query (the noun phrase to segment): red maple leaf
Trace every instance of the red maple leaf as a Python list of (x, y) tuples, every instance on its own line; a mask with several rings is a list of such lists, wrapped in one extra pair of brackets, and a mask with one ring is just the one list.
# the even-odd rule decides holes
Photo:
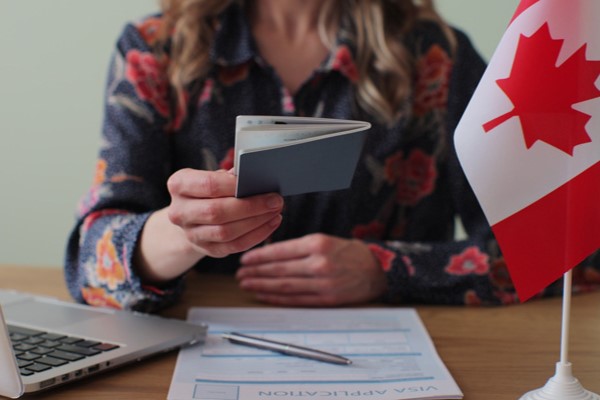
[(555, 66), (563, 43), (564, 39), (552, 39), (547, 22), (539, 30), (529, 37), (521, 35), (515, 56), (510, 77), (495, 81), (510, 99), (514, 107), (511, 111), (484, 124), (483, 129), (488, 132), (512, 117), (517, 115), (520, 120), (526, 147), (530, 148), (538, 139), (572, 156), (575, 146), (592, 141), (586, 131), (585, 125), (591, 117), (573, 108), (574, 104), (600, 96), (600, 91), (595, 87), (595, 82), (600, 74), (600, 61), (587, 61), (586, 56), (586, 43), (559, 66)]

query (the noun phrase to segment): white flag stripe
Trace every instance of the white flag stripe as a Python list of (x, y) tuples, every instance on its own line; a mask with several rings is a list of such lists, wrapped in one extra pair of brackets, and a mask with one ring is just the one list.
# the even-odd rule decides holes
[(580, 16), (600, 15), (600, 0), (542, 0), (529, 8), (511, 23), (501, 41), (457, 129), (456, 145), (460, 160), (489, 221), (493, 225), (536, 201), (565, 183), (600, 160), (600, 108), (596, 99), (581, 103), (574, 107), (592, 116), (587, 125), (587, 132), (592, 141), (575, 147), (572, 156), (542, 141), (537, 141), (530, 149), (526, 148), (519, 118), (513, 117), (488, 132), (484, 132), (482, 125), (512, 110), (513, 106), (510, 100), (497, 84), (495, 80), (509, 77), (520, 36), (530, 36), (547, 22), (553, 39), (565, 39), (556, 65), (560, 64), (587, 42), (587, 59), (600, 61), (600, 24), (594, 19)]

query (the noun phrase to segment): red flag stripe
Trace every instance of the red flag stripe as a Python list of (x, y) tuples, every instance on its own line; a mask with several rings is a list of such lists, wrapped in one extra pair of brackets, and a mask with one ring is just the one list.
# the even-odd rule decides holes
[(528, 8), (534, 4), (540, 1), (541, 0), (522, 0), (516, 10), (510, 22), (514, 20), (523, 12)]
[(510, 273), (521, 301), (525, 301), (559, 278), (572, 267), (578, 264), (600, 247), (600, 161), (554, 191), (527, 207), (499, 222), (492, 227), (500, 245)]

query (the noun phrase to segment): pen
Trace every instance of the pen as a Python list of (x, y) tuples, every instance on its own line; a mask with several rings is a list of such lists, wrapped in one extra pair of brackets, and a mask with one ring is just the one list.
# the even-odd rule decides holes
[(287, 355), (301, 357), (330, 363), (346, 365), (352, 364), (352, 361), (344, 357), (334, 354), (318, 350), (287, 343), (280, 342), (252, 336), (247, 335), (235, 332), (222, 334), (223, 338), (227, 339), (232, 343), (263, 349), (274, 351)]

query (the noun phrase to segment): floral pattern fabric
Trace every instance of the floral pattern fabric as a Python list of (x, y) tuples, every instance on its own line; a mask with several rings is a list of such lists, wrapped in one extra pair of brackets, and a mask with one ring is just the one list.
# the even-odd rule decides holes
[[(214, 67), (184, 95), (179, 109), (173, 109), (166, 74), (168, 56), (157, 57), (152, 50), (161, 16), (152, 16), (126, 26), (117, 43), (108, 76), (101, 148), (93, 182), (77, 211), (77, 220), (67, 245), (65, 265), (66, 281), (74, 299), (98, 306), (154, 311), (175, 302), (183, 289), (183, 278), (157, 288), (144, 284), (137, 275), (132, 260), (141, 230), (149, 214), (170, 204), (165, 182), (172, 173), (181, 168), (214, 169), (233, 167), (234, 128), (236, 115), (291, 115), (366, 120), (372, 123), (351, 188), (346, 190), (287, 197), (282, 224), (269, 240), (278, 241), (317, 232), (365, 240), (388, 277), (388, 290), (383, 300), (392, 303), (431, 303), (465, 305), (493, 305), (514, 303), (518, 300), (496, 242), (459, 165), (453, 147), (452, 133), (486, 66), (465, 35), (456, 29), (457, 45), (452, 52), (442, 32), (432, 23), (420, 23), (405, 40), (417, 64), (411, 103), (405, 116), (393, 126), (383, 125), (356, 109), (352, 94), (359, 75), (353, 59), (353, 48), (342, 39), (349, 36), (340, 31), (337, 47), (293, 96), (286, 90), (276, 72), (258, 53), (243, 12), (234, 4), (223, 14), (211, 54)], [(600, 263), (594, 254), (578, 268), (574, 280), (576, 291), (593, 290), (600, 284)], [(201, 259), (195, 270), (233, 272), (238, 265), (238, 254), (222, 259)], [(459, 219), (469, 237), (455, 241), (455, 223)], [(539, 296), (560, 293), (560, 285), (552, 285)]]

